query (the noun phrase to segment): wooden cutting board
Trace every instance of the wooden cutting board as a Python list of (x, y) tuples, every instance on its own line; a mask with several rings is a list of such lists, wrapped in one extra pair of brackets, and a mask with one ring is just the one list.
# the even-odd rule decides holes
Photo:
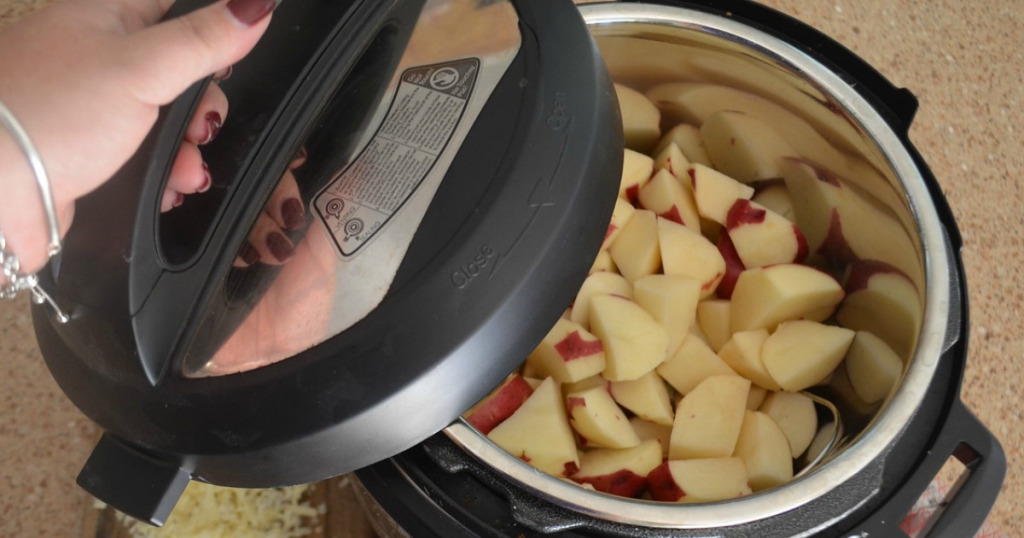
[[(326, 511), (317, 519), (309, 522), (310, 538), (372, 538), (377, 536), (358, 499), (358, 495), (351, 478), (347, 475), (330, 479), (312, 484), (307, 494), (307, 501), (312, 506), (326, 505)], [(119, 520), (115, 510), (108, 507), (104, 509), (91, 509), (85, 520), (83, 538), (131, 538), (131, 534)], [(192, 538), (175, 536), (168, 535), (168, 538)]]

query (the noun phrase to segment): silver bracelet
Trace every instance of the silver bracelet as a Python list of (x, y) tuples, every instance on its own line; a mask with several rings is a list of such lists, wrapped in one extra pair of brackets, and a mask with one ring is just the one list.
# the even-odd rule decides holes
[[(7, 107), (0, 101), (0, 121), (13, 138), (28, 161), (36, 180), (41, 196), (49, 234), (49, 243), (47, 247), (47, 254), (50, 259), (61, 251), (60, 229), (57, 219), (57, 213), (48, 176), (44, 167), (41, 156), (24, 129)], [(11, 299), (18, 295), (21, 291), (30, 290), (36, 303), (48, 302), (61, 322), (66, 322), (69, 318), (56, 304), (54, 300), (39, 286), (38, 277), (34, 274), (25, 275), (21, 271), (19, 260), (12, 252), (8, 251), (5, 236), (0, 231), (0, 269), (7, 282), (0, 285), (0, 298)]]

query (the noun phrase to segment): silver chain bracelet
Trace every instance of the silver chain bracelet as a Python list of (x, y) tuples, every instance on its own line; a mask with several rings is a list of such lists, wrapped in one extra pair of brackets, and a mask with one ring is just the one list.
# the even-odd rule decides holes
[[(27, 159), (33, 172), (41, 195), (49, 233), (49, 243), (47, 247), (47, 255), (51, 258), (59, 253), (61, 249), (60, 230), (57, 219), (57, 214), (48, 177), (40, 155), (26, 132), (14, 116), (4, 104), (0, 101), (0, 121), (13, 138)], [(37, 274), (24, 275), (21, 271), (19, 259), (7, 249), (6, 237), (0, 231), (0, 269), (7, 283), (0, 284), (0, 299), (11, 299), (17, 296), (21, 291), (30, 290), (36, 304), (48, 303), (54, 310), (60, 323), (67, 322), (70, 318), (40, 286)]]
[(25, 275), (21, 274), (20, 269), (20, 263), (17, 257), (6, 249), (6, 239), (2, 232), (0, 232), (0, 269), (6, 279), (7, 283), (0, 285), (0, 299), (12, 299), (18, 295), (21, 291), (29, 290), (35, 287), (38, 283), (38, 278), (35, 274)]

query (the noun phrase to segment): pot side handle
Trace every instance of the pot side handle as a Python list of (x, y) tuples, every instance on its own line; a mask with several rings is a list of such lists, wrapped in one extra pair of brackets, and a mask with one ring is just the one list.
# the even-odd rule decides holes
[(918, 499), (950, 458), (955, 458), (966, 467), (917, 535), (932, 538), (962, 538), (974, 536), (985, 521), (1000, 491), (1006, 472), (1006, 456), (998, 440), (960, 400), (956, 399), (951, 406), (946, 422), (922, 463), (910, 477), (876, 513), (850, 537), (871, 536), (906, 536), (899, 527)]

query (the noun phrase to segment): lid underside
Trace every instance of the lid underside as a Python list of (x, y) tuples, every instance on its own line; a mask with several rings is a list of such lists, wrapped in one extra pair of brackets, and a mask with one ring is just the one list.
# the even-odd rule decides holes
[[(265, 38), (222, 86), (233, 106), (219, 138), (203, 151), (215, 179), (214, 188), (165, 216), (154, 210), (197, 92), (168, 108), (144, 148), (110, 185), (81, 203), (60, 268), (45, 279), (74, 319), (61, 326), (40, 309), (33, 311), (41, 350), (59, 385), (78, 406), (109, 433), (79, 481), (102, 499), (138, 485), (95, 479), (126, 461), (126, 452), (178, 472), (155, 473), (175, 481), (182, 475), (232, 487), (269, 487), (313, 481), (361, 467), (404, 450), (443, 428), (515, 368), (569, 303), (600, 245), (618, 187), (622, 144), (614, 92), (594, 45), (572, 1), (339, 2), (282, 3)], [(256, 261), (246, 247), (266, 235), (268, 229), (287, 238), (294, 252), (280, 259), (262, 248)], [(274, 208), (296, 196), (305, 208), (302, 225), (284, 230)], [(109, 226), (125, 226), (130, 236), (96, 240)], [(127, 209), (112, 207), (111, 199), (140, 201)], [(464, 39), (438, 39), (460, 28)]]

